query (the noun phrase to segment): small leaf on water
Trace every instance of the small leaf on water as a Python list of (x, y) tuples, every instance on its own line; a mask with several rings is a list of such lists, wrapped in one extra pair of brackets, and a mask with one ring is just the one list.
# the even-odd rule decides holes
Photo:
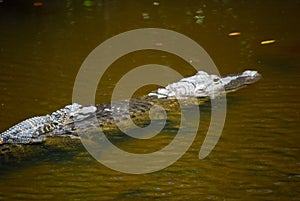
[(260, 42), (260, 44), (264, 45), (273, 43), (276, 41), (273, 39), (269, 39), (271, 40), (265, 40)]

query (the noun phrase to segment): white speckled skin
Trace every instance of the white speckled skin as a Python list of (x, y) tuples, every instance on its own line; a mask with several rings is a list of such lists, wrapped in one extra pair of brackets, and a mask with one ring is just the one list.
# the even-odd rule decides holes
[[(156, 96), (159, 98), (174, 98), (174, 97), (178, 98), (199, 97), (208, 97), (212, 98), (219, 93), (224, 92), (230, 88), (237, 88), (243, 86), (241, 85), (250, 84), (260, 78), (260, 74), (256, 71), (247, 70), (240, 74), (227, 76), (222, 78), (216, 75), (210, 75), (204, 71), (200, 71), (195, 75), (190, 77), (184, 78), (177, 82), (170, 84), (164, 88), (158, 88), (157, 92), (147, 94), (150, 96)], [(232, 85), (232, 87), (228, 86)]]

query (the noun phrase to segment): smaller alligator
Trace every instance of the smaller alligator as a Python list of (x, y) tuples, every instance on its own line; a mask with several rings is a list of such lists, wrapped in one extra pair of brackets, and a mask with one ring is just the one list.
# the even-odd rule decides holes
[[(85, 119), (96, 113), (100, 126), (103, 127), (113, 123), (112, 112), (117, 106), (112, 107), (110, 104), (102, 104), (94, 106), (83, 106), (77, 103), (73, 103), (49, 115), (34, 117), (23, 121), (0, 134), (0, 144), (30, 144), (44, 142), (48, 136), (61, 136), (65, 134), (76, 132), (73, 125), (75, 116), (78, 119)], [(223, 92), (228, 92), (236, 90), (242, 87), (253, 83), (260, 79), (261, 75), (256, 71), (247, 70), (240, 74), (231, 75), (223, 77), (220, 77), (216, 75), (210, 75), (206, 72), (200, 71), (195, 75), (190, 77), (184, 78), (179, 81), (169, 85), (164, 88), (160, 88), (155, 92), (150, 93), (146, 96), (140, 98), (134, 99), (130, 106), (130, 118), (137, 118), (148, 111), (154, 105), (160, 101), (170, 101), (175, 98), (184, 99), (191, 97), (196, 97), (201, 98), (208, 97), (213, 98)], [(125, 121), (121, 110), (119, 121)], [(165, 104), (169, 107), (172, 107), (171, 104)], [(121, 100), (119, 105), (123, 105)]]

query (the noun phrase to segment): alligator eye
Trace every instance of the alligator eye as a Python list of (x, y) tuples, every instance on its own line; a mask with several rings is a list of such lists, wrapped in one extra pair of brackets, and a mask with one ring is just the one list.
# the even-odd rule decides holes
[(215, 82), (217, 82), (221, 79), (217, 78), (214, 78), (213, 81)]

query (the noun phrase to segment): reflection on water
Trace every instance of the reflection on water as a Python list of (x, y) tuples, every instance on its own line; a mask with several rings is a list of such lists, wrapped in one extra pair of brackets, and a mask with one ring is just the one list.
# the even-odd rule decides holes
[[(154, 199), (193, 200), (295, 200), (299, 199), (300, 166), (299, 151), (299, 93), (300, 63), (298, 57), (300, 52), (299, 29), (299, 1), (217, 1), (117, 1), (113, 0), (75, 1), (43, 1), (41, 5), (29, 1), (5, 1), (0, 1), (0, 102), (0, 129), (3, 130), (25, 118), (36, 115), (49, 113), (71, 102), (72, 88), (78, 69), (89, 52), (106, 39), (122, 32), (137, 28), (156, 27), (171, 29), (187, 35), (206, 49), (218, 67), (221, 74), (240, 72), (246, 68), (256, 69), (264, 76), (257, 84), (228, 95), (228, 112), (225, 127), (221, 138), (214, 150), (206, 159), (201, 161), (197, 159), (199, 150), (209, 123), (209, 103), (201, 107), (201, 128), (193, 145), (181, 159), (171, 166), (159, 172), (143, 175), (127, 175), (109, 170), (89, 156), (79, 144), (75, 149), (64, 151), (60, 149), (38, 154), (36, 158), (1, 166), (0, 198), (13, 199), (52, 199), (63, 196), (67, 199), (99, 200), (120, 199), (126, 200), (139, 199), (150, 200)], [(171, 57), (167, 54), (145, 52), (122, 58), (107, 72), (97, 96), (98, 103), (108, 100), (115, 83), (128, 69), (149, 62), (158, 63), (180, 69), (187, 76), (193, 73), (177, 58)], [(138, 153), (157, 146), (163, 146), (171, 140), (177, 129), (170, 127), (165, 134), (150, 143), (131, 141), (123, 141), (120, 146)]]

